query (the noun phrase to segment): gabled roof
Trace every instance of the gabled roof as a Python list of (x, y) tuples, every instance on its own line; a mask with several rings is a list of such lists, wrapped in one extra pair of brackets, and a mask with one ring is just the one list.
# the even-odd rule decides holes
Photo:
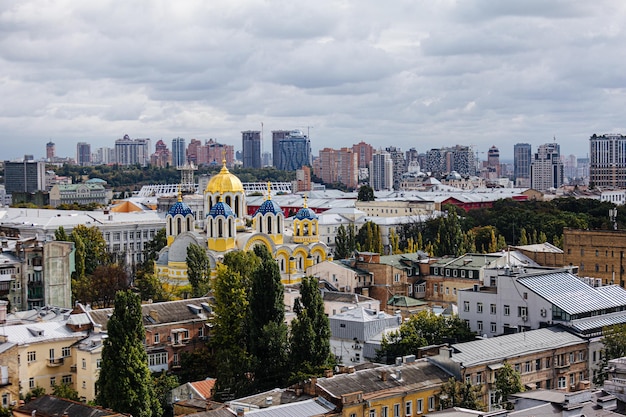
[(344, 312), (338, 313), (329, 318), (329, 320), (351, 321), (358, 322), (369, 322), (386, 319), (394, 318), (395, 316), (390, 315), (382, 311), (377, 312), (374, 310), (373, 310), (361, 306), (349, 309)]
[(37, 416), (52, 416), (57, 417), (65, 414), (74, 417), (94, 417), (117, 416), (123, 416), (123, 414), (73, 401), (48, 395), (45, 395), (32, 400), (18, 408), (17, 411), (21, 413), (25, 413), (29, 414), (35, 412)]
[(417, 307), (427, 305), (429, 303), (419, 300), (406, 296), (398, 295), (393, 295), (387, 303), (388, 306), (403, 307)]
[(20, 345), (47, 341), (51, 340), (76, 339), (84, 338), (87, 334), (86, 331), (74, 332), (66, 325), (64, 321), (51, 321), (49, 322), (44, 322), (18, 325), (6, 326), (2, 332), (8, 337), (8, 341)]
[(189, 383), (194, 390), (200, 397), (204, 399), (208, 399), (212, 398), (213, 390), (217, 379), (212, 378), (208, 378), (200, 381), (190, 382)]
[(318, 398), (306, 400), (294, 403), (280, 405), (264, 409), (246, 411), (245, 416), (266, 417), (314, 417), (327, 414), (328, 413), (335, 410), (336, 407), (331, 403), (319, 397)]
[(626, 290), (616, 286), (595, 288), (588, 285), (575, 276), (567, 272), (554, 272), (527, 276), (517, 278), (517, 282), (528, 288), (552, 304), (569, 314), (577, 314), (626, 306)]

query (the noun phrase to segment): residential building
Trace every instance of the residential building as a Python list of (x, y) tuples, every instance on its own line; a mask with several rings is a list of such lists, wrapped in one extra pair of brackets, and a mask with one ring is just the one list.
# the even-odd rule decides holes
[(89, 143), (82, 142), (77, 143), (76, 162), (79, 166), (91, 165), (91, 148)]
[(115, 163), (124, 166), (135, 165), (146, 166), (150, 161), (151, 150), (150, 139), (146, 138), (131, 139), (128, 135), (124, 135), (124, 137), (115, 141), (115, 146), (114, 150), (115, 154)]
[(184, 166), (187, 162), (186, 150), (185, 145), (185, 139), (178, 137), (173, 139), (172, 140), (172, 165), (176, 167)]
[(374, 149), (371, 145), (362, 141), (352, 146), (353, 152), (357, 154), (357, 161), (359, 169), (365, 169), (369, 168), (371, 162), (373, 157)]
[(88, 315), (77, 307), (72, 313), (67, 323), (68, 327), (76, 329), (85, 328), (92, 331), (89, 336), (76, 343), (73, 347), (73, 361), (72, 370), (75, 376), (75, 388), (80, 399), (84, 401), (91, 401), (96, 398), (96, 386), (101, 364), (103, 342), (106, 337), (106, 333), (103, 333), (99, 327), (94, 327)]
[(311, 147), (309, 137), (299, 130), (284, 131), (272, 131), (273, 159), (274, 167), (280, 170), (293, 171), (304, 166), (311, 166), (312, 162)]
[(600, 280), (603, 285), (616, 284), (626, 288), (626, 276), (625, 272), (626, 264), (624, 257), (626, 250), (626, 230), (588, 230), (564, 228), (563, 235), (564, 265), (573, 265), (578, 266), (581, 275), (591, 276)]
[(521, 187), (529, 187), (530, 183), (531, 173), (530, 169), (532, 160), (532, 146), (527, 143), (518, 143), (514, 145), (514, 178), (516, 186)]
[(440, 177), (443, 174), (455, 171), (462, 175), (476, 175), (476, 165), (474, 152), (471, 146), (457, 145), (456, 146), (429, 150), (426, 154), (426, 159), (425, 170), (429, 172), (434, 176)]
[(75, 401), (48, 395), (43, 395), (19, 406), (11, 411), (13, 416), (18, 417), (57, 417), (61, 416), (84, 417), (124, 417), (129, 415)]
[(520, 333), (456, 344), (441, 348), (439, 354), (428, 359), (450, 372), (457, 380), (476, 385), (484, 385), (483, 402), (491, 409), (499, 406), (495, 399), (495, 391), (496, 373), (505, 363), (509, 363), (521, 375), (521, 383), (528, 389), (555, 389), (568, 392), (589, 388), (588, 341), (557, 327), (550, 327)]
[[(363, 286), (369, 286), (368, 296), (377, 299), (387, 309), (387, 303), (390, 298), (395, 295), (405, 296), (409, 294), (409, 290), (412, 286), (409, 283), (409, 274), (411, 271), (390, 261), (380, 254), (368, 252), (358, 252), (355, 261), (355, 267), (362, 270), (368, 271), (370, 274), (369, 280)], [(390, 313), (395, 311), (392, 307)]]
[(353, 365), (376, 360), (377, 351), (381, 348), (382, 337), (384, 333), (397, 330), (402, 321), (400, 316), (393, 316), (381, 311), (371, 310), (360, 306), (336, 314), (329, 317), (331, 334), (330, 341), (330, 349), (340, 364)]
[(601, 188), (626, 188), (626, 136), (619, 134), (609, 134), (599, 135), (593, 134), (590, 138), (589, 182), (590, 185)]
[(156, 148), (155, 152), (151, 156), (151, 164), (156, 167), (162, 167), (160, 168), (168, 167), (172, 162), (172, 156), (167, 146), (163, 140), (158, 140), (155, 147)]
[(355, 189), (358, 184), (358, 155), (354, 152), (352, 148), (342, 148), (338, 150), (330, 148), (325, 148), (319, 151), (319, 169), (314, 174), (321, 179), (325, 184), (340, 183), (351, 189)]
[(404, 155), (400, 148), (396, 148), (395, 146), (385, 147), (385, 151), (388, 152), (393, 163), (393, 189), (396, 190), (400, 189), (400, 183), (403, 175), (406, 171), (406, 163)]
[[(243, 416), (270, 417), (280, 416), (315, 417), (335, 415), (336, 406), (323, 398), (319, 396), (308, 395), (307, 393), (303, 393), (301, 388), (297, 390), (276, 388), (271, 390), (232, 400), (226, 401), (227, 409), (216, 409), (210, 417), (228, 417)], [(225, 393), (220, 393), (224, 398), (229, 396)], [(209, 416), (210, 412), (205, 412), (206, 415)]]
[(367, 369), (354, 370), (350, 368), (349, 372), (337, 375), (329, 373), (328, 377), (312, 379), (304, 386), (305, 393), (312, 394), (316, 393), (338, 407), (338, 416), (347, 417), (364, 417), (379, 416), (383, 417), (404, 416), (420, 416), (426, 413), (439, 409), (439, 394), (441, 385), (449, 380), (450, 374), (424, 359), (415, 360), (414, 356), (408, 356), (399, 360), (397, 365), (376, 367)]
[(25, 159), (20, 162), (4, 161), (4, 182), (6, 193), (12, 194), (15, 193), (32, 193), (45, 190), (45, 162), (37, 162)]
[(540, 145), (531, 163), (531, 188), (541, 191), (546, 191), (550, 189), (557, 189), (564, 184), (564, 167), (560, 157), (560, 146), (556, 143), (546, 143), (548, 144)]
[(261, 131), (242, 131), (242, 142), (243, 164), (243, 168), (261, 168), (262, 166), (261, 156), (262, 146)]
[(307, 275), (314, 276), (327, 282), (342, 292), (353, 293), (359, 293), (367, 296), (369, 293), (363, 289), (371, 285), (372, 279), (371, 274), (367, 271), (358, 269), (354, 267), (354, 261), (348, 260), (328, 260), (311, 266), (306, 269)]
[(607, 379), (604, 381), (603, 390), (618, 398), (622, 402), (626, 402), (626, 357), (622, 357), (620, 358), (610, 359), (608, 362), (608, 369), (606, 369), (607, 375)]
[(306, 191), (311, 191), (311, 168), (308, 166), (304, 166), (296, 171), (296, 180), (292, 184), (292, 192), (295, 193)]
[(410, 199), (405, 197), (397, 199), (377, 199), (373, 201), (355, 201), (355, 208), (363, 212), (368, 216), (373, 217), (393, 217), (406, 216), (411, 217), (425, 215), (432, 215), (436, 209), (434, 201), (423, 200), (419, 199)]
[(110, 148), (106, 147), (101, 147), (96, 150), (95, 156), (93, 162), (95, 164), (109, 165), (115, 162), (115, 149)]
[(502, 172), (500, 164), (499, 154), (499, 150), (494, 144), (488, 151), (487, 158), (487, 162), (486, 166), (487, 172), (486, 178), (490, 180), (494, 180), (500, 178)]
[(102, 206), (109, 204), (113, 196), (112, 190), (105, 188), (106, 182), (103, 180), (93, 178), (82, 184), (57, 184), (52, 186), (49, 193), (50, 199), (50, 206), (57, 207), (62, 204), (70, 205), (75, 203), (82, 205), (96, 204)]
[(384, 151), (378, 151), (373, 154), (369, 169), (370, 177), (370, 185), (375, 191), (386, 190), (393, 190), (393, 162), (389, 153)]
[(172, 403), (175, 403), (182, 399), (196, 399), (204, 401), (205, 406), (206, 405), (206, 401), (212, 399), (216, 380), (215, 378), (207, 378), (204, 380), (189, 382), (181, 385), (171, 390), (170, 398)]
[(205, 140), (204, 144), (200, 141), (196, 139), (191, 139), (191, 141), (187, 148), (187, 158), (189, 162), (198, 165), (220, 165), (225, 158), (227, 166), (233, 166), (234, 162), (234, 147), (231, 145), (226, 145), (218, 142), (213, 139)]
[[(3, 408), (7, 409), (16, 405), (20, 398), (18, 364), (19, 364), (18, 353), (18, 345), (14, 342), (9, 342), (7, 336), (3, 334), (0, 337), (0, 397), (1, 401), (0, 404)], [(4, 310), (5, 317), (0, 320), (6, 320), (6, 301), (1, 308)], [(4, 325), (4, 321), (1, 323)]]

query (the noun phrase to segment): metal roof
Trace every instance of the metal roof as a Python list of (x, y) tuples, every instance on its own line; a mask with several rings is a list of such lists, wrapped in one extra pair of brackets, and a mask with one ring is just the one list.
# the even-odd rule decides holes
[(621, 306), (626, 306), (626, 290), (613, 288), (615, 289), (602, 290), (588, 285), (572, 274), (565, 272), (552, 272), (554, 273), (541, 274), (521, 277), (517, 279), (519, 283), (528, 288), (552, 304), (569, 314), (578, 314), (613, 308)]
[(496, 362), (522, 355), (526, 355), (576, 344), (583, 343), (584, 339), (558, 328), (551, 327), (508, 335), (501, 336), (452, 345), (454, 351), (451, 361), (462, 363), (465, 367)]
[(626, 312), (622, 311), (619, 312), (584, 318), (570, 321), (567, 326), (577, 331), (584, 333), (592, 330), (601, 331), (603, 327), (626, 323)]
[(335, 406), (329, 402), (324, 400), (321, 398), (316, 398), (288, 404), (284, 404), (273, 407), (269, 407), (264, 409), (246, 411), (245, 415), (253, 415), (259, 417), (310, 417), (323, 415), (332, 411), (335, 410)]

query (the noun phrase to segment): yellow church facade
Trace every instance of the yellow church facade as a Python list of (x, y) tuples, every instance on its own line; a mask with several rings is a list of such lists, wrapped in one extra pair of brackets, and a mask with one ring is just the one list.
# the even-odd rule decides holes
[(155, 268), (158, 277), (170, 292), (188, 285), (186, 257), (188, 245), (195, 244), (206, 249), (212, 272), (216, 270), (217, 264), (221, 262), (225, 253), (238, 250), (249, 251), (259, 244), (267, 247), (279, 266), (282, 282), (286, 284), (299, 282), (305, 274), (306, 268), (332, 258), (329, 248), (319, 240), (319, 226), (316, 214), (306, 206), (306, 202), (293, 219), (291, 228), (286, 224), (282, 209), (271, 198), (269, 183), (266, 197), (263, 203), (252, 217), (248, 216), (244, 188), (238, 177), (228, 171), (224, 160), (222, 170), (210, 179), (204, 191), (204, 211), (207, 215), (203, 227), (197, 227), (193, 212), (182, 200), (180, 194), (178, 201), (171, 207), (166, 216), (167, 246), (160, 251)]

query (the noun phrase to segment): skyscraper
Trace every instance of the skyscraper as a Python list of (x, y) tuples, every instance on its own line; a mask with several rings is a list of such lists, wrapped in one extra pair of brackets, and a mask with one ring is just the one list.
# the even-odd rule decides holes
[(177, 167), (184, 166), (187, 161), (186, 154), (185, 139), (178, 137), (173, 139), (172, 140), (172, 149), (171, 153), (172, 157), (172, 166)]
[(272, 131), (273, 136), (272, 141), (274, 153), (273, 158), (274, 167), (280, 170), (290, 171), (294, 171), (304, 166), (312, 165), (310, 139), (299, 130), (293, 130), (291, 131)]
[(128, 135), (124, 135), (124, 138), (115, 140), (115, 161), (117, 164), (125, 166), (138, 164), (141, 166), (146, 166), (149, 162), (151, 153), (150, 138), (131, 139)]
[(539, 146), (531, 164), (531, 188), (541, 191), (545, 191), (552, 188), (557, 189), (563, 185), (564, 173), (563, 164), (560, 157), (560, 146), (556, 143), (548, 143)]
[(342, 148), (338, 150), (330, 148), (325, 148), (319, 151), (319, 169), (316, 174), (325, 184), (339, 183), (343, 184), (352, 189), (356, 188), (358, 184), (358, 159), (352, 148)]
[(384, 149), (388, 152), (392, 160), (393, 164), (393, 188), (398, 191), (402, 175), (402, 174), (406, 172), (406, 163), (404, 155), (400, 148), (396, 148), (395, 146), (391, 146)]
[(531, 145), (527, 143), (519, 143), (514, 145), (514, 178), (516, 186), (521, 187), (530, 187), (530, 172), (532, 149)]
[(369, 168), (370, 163), (372, 160), (372, 156), (374, 152), (374, 148), (370, 145), (362, 141), (357, 144), (352, 145), (353, 151), (357, 154), (358, 164), (358, 168)]
[(242, 131), (243, 168), (262, 168), (261, 153), (261, 131)]
[(377, 151), (372, 156), (372, 161), (370, 164), (370, 185), (375, 191), (386, 190), (391, 190), (393, 187), (393, 162), (389, 153), (384, 151)]
[(487, 164), (486, 169), (487, 167), (487, 178), (493, 180), (499, 178), (501, 175), (501, 168), (499, 158), (499, 150), (494, 144), (488, 151)]
[(626, 188), (626, 136), (619, 134), (607, 134), (599, 136), (595, 134), (590, 137), (589, 184), (597, 187), (606, 188)]
[(78, 142), (77, 145), (77, 154), (76, 159), (77, 165), (81, 166), (90, 165), (91, 163), (91, 157), (90, 144), (85, 142)]

